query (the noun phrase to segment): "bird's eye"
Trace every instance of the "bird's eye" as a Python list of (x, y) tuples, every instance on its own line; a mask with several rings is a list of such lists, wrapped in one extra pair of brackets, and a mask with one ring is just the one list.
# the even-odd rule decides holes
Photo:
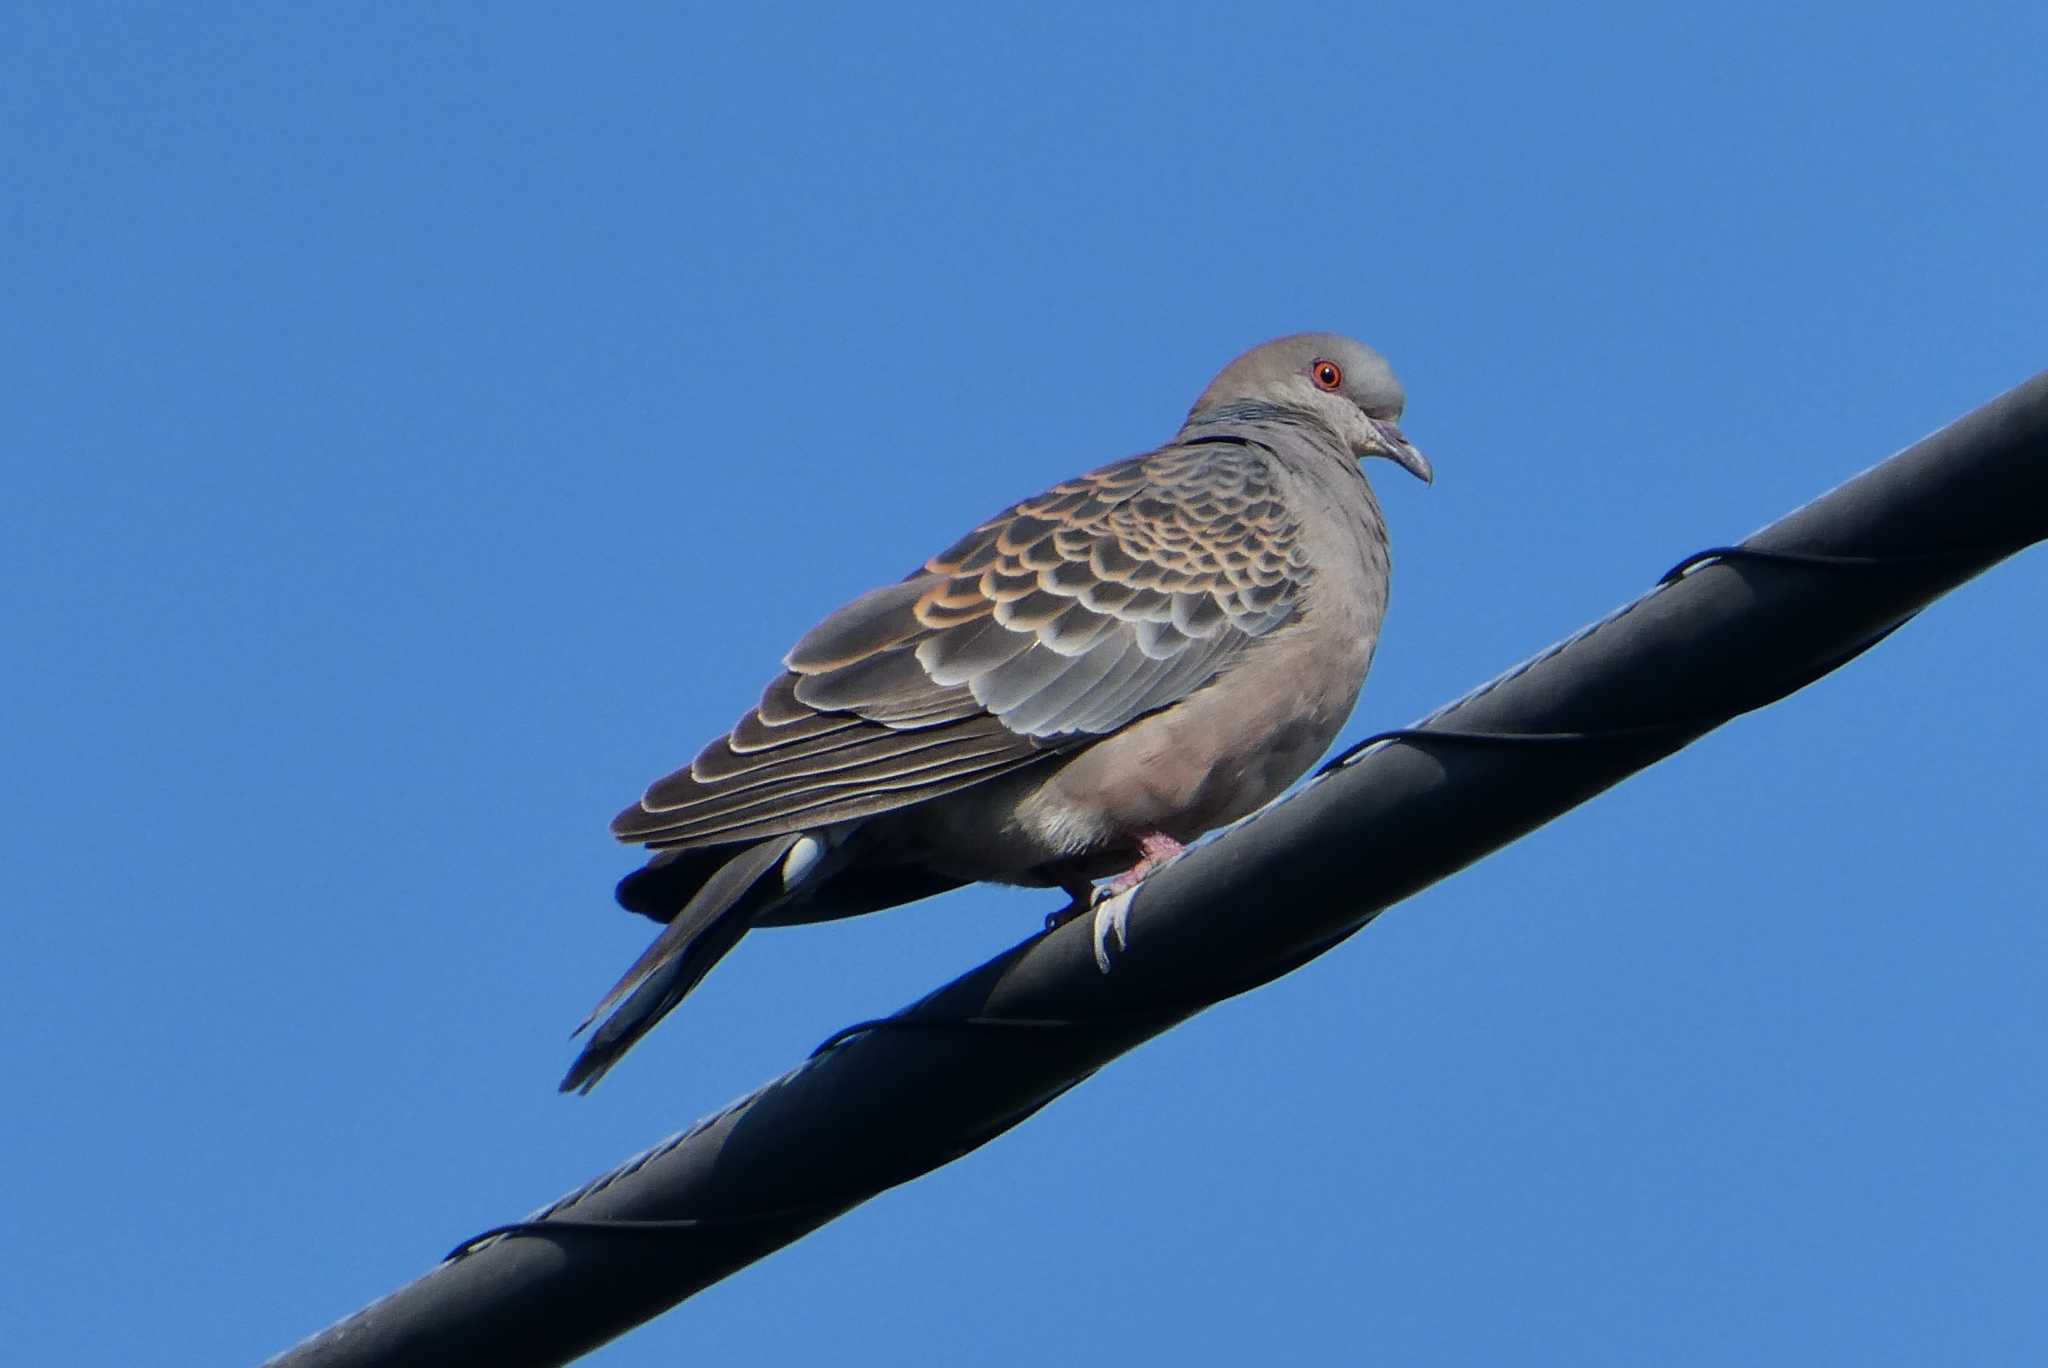
[(1343, 381), (1343, 370), (1333, 361), (1322, 359), (1314, 362), (1310, 369), (1311, 378), (1317, 387), (1326, 391), (1335, 392), (1341, 388)]

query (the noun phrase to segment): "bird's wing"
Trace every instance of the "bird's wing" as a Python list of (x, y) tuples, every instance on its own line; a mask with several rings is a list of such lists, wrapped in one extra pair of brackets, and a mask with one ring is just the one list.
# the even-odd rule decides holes
[(985, 522), (906, 580), (868, 593), (827, 618), (798, 643), (759, 704), (685, 768), (657, 782), (612, 824), (619, 839), (664, 847), (691, 847), (764, 838), (892, 810), (961, 789), (1093, 741), (1180, 699), (1213, 678), (1242, 647), (1294, 618), (1311, 574), (1295, 514), (1282, 500), (1265, 453), (1241, 439), (1211, 439), (1169, 447), (1076, 477)]

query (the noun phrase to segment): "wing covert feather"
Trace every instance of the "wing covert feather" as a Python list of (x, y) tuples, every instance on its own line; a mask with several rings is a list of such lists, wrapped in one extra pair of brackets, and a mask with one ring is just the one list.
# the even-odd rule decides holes
[(799, 641), (759, 704), (685, 769), (657, 782), (613, 823), (620, 839), (680, 847), (756, 839), (883, 812), (952, 792), (1090, 743), (1208, 683), (1244, 646), (1293, 620), (1311, 578), (1296, 518), (1283, 499), (1267, 452), (1247, 441), (1212, 441), (1166, 448), (1068, 480), (982, 524), (903, 581), (868, 592), (828, 617)]

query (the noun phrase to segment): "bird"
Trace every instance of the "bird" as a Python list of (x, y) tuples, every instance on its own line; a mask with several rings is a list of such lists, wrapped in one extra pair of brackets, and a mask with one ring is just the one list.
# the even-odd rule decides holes
[(1099, 879), (1125, 891), (1204, 834), (1247, 815), (1283, 792), (1325, 751), (1351, 713), (1371, 664), (1388, 598), (1390, 555), (1385, 519), (1360, 462), (1378, 456), (1433, 484), (1433, 466), (1400, 430), (1405, 391), (1379, 352), (1337, 333), (1302, 333), (1267, 342), (1234, 359), (1206, 386), (1168, 443), (1057, 484), (994, 515), (900, 580), (856, 597), (799, 638), (753, 709), (613, 819), (612, 834), (652, 854), (616, 886), (617, 902), (666, 926), (577, 1029), (603, 1018), (559, 1086), (586, 1093), (752, 929), (858, 916), (980, 881), (1064, 890), (1071, 902), (1047, 924), (1090, 907)]

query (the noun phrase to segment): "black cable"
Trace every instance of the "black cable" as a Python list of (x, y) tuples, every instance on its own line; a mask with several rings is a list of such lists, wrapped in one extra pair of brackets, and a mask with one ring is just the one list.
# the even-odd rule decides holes
[[(882, 1031), (943, 1032), (1066, 1032), (1164, 1025), (1251, 990), (1326, 952), (1355, 931), (1347, 930), (1340, 935), (1316, 942), (1269, 967), (1269, 971), (1199, 993), (1171, 1006), (1077, 1018), (1013, 1018), (982, 1016), (951, 1018), (895, 1015), (855, 1022), (832, 1033), (806, 1057), (812, 1062), (853, 1038)], [(462, 1258), (499, 1237), (545, 1236), (563, 1232), (634, 1235), (670, 1235), (775, 1223), (839, 1209), (852, 1204), (859, 1196), (848, 1194), (770, 1210), (717, 1217), (606, 1220), (545, 1217), (493, 1226), (466, 1239), (444, 1255), (444, 1262)]]
[(1713, 561), (1732, 562), (1736, 561), (1818, 568), (1885, 568), (1958, 563), (1980, 558), (1996, 559), (2014, 553), (2019, 547), (1988, 549), (1971, 548), (1877, 555), (1844, 555), (1772, 550), (1743, 545), (1709, 547), (1691, 554), (1677, 563), (1657, 581), (1659, 586), (1675, 583), (1697, 566)]
[(545, 1236), (559, 1233), (638, 1234), (670, 1234), (716, 1228), (732, 1228), (803, 1216), (825, 1208), (822, 1202), (770, 1212), (749, 1213), (729, 1218), (688, 1217), (663, 1220), (636, 1219), (602, 1220), (571, 1218), (544, 1219), (513, 1222), (489, 1228), (462, 1242), (444, 1255), (443, 1262), (456, 1260), (499, 1238), (514, 1236)]
[[(1766, 698), (1728, 712), (1619, 728), (1546, 732), (1485, 732), (1423, 726), (1387, 729), (1373, 734), (1345, 749), (1317, 769), (1317, 779), (1344, 768), (1367, 749), (1392, 741), (1433, 742), (1479, 745), (1537, 745), (1615, 743), (1706, 731), (1771, 700)], [(1740, 545), (1726, 545), (1702, 549), (1683, 558), (1657, 579), (1657, 589), (1677, 583), (1698, 567), (1715, 562), (1741, 562), (1815, 568), (1903, 568), (1996, 559), (2014, 553), (2020, 547), (1943, 550), (1885, 555), (1839, 555), (1771, 550)], [(1813, 674), (1817, 678), (1867, 650), (1904, 625), (1909, 618), (1894, 624), (1846, 654), (1823, 663)], [(1640, 599), (1623, 612), (1641, 606)]]
[[(1196, 995), (1168, 1007), (1087, 1017), (1008, 1018), (980, 1015), (956, 1018), (898, 1015), (861, 1020), (835, 1031), (810, 1052), (813, 1062), (851, 1039), (882, 1031), (992, 1033), (1067, 1032), (1131, 1028), (1177, 1020), (1271, 980), (1273, 974)], [(1721, 714), (1594, 731), (1490, 732), (1414, 727), (1387, 729), (1357, 742), (1319, 768), (1317, 779), (1341, 769), (1369, 748), (1393, 741), (1489, 746), (1608, 744), (1704, 732), (1749, 709)], [(852, 1198), (840, 1197), (771, 1210), (717, 1218), (689, 1217), (664, 1220), (618, 1220), (548, 1219), (514, 1222), (491, 1228), (459, 1244), (445, 1258), (456, 1259), (499, 1237), (577, 1232), (662, 1235), (772, 1223), (844, 1207)], [(1686, 556), (1658, 579), (1659, 587), (1679, 582), (1692, 570), (1707, 563), (1736, 561), (1818, 568), (1887, 568), (1957, 561), (1984, 554), (1976, 551), (1941, 551), (1890, 556), (1848, 556), (1766, 550), (1736, 545), (1709, 547)], [(1881, 640), (1902, 623), (1886, 629), (1850, 654), (1856, 654)], [(1303, 960), (1325, 952), (1334, 941), (1314, 947)], [(1837, 659), (1818, 672), (1823, 674), (1843, 662)]]
[[(563, 1364), (871, 1197), (987, 1142), (1178, 1018), (1313, 959), (1390, 907), (1651, 764), (1727, 718), (1790, 693), (1883, 638), (1931, 601), (2048, 532), (2048, 373), (1772, 524), (1753, 541), (1851, 549), (1830, 555), (1718, 546), (1686, 558), (1649, 595), (1410, 727), (1369, 737), (1295, 794), (1158, 873), (1133, 905), (1146, 955), (1123, 953), (1105, 978), (1074, 925), (1036, 936), (938, 989), (908, 1012), (834, 1033), (810, 1062), (548, 1206), (536, 1219), (493, 1229), (464, 1253), (286, 1353), (277, 1368), (368, 1368), (425, 1361), (530, 1368)], [(1349, 764), (1365, 746), (1388, 744), (1393, 757), (1412, 747), (1469, 751), (1454, 762)], [(1816, 571), (1736, 577), (1688, 573), (1717, 558)], [(893, 1042), (903, 1033), (980, 1037), (955, 1049)], [(543, 1256), (512, 1236), (577, 1233)], [(788, 1205), (793, 1177), (835, 1194)], [(1887, 555), (1867, 549), (1909, 545), (1958, 548)], [(639, 1243), (652, 1235), (688, 1241), (652, 1252)], [(517, 1143), (517, 1136), (479, 1133), (476, 1144)], [(1568, 730), (1609, 716), (1632, 725)]]

